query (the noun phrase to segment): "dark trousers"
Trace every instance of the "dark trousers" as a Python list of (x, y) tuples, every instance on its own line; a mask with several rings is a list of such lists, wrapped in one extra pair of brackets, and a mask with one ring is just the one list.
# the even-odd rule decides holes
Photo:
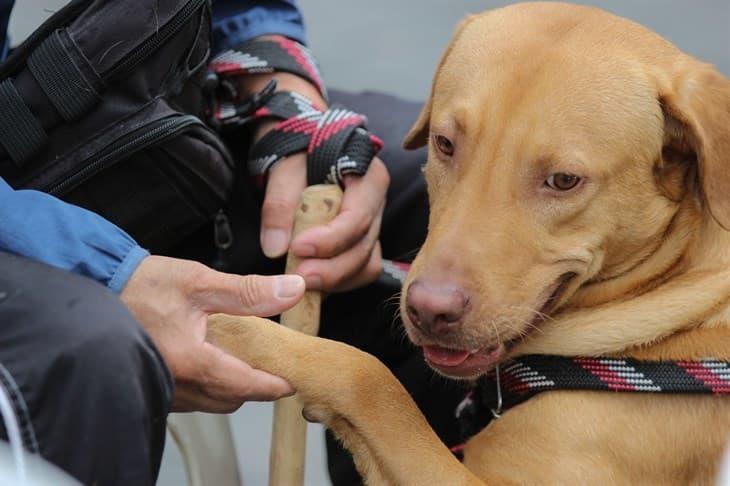
[(91, 280), (15, 256), (0, 252), (0, 381), (10, 397), (19, 422), (25, 447), (61, 467), (85, 484), (113, 485), (117, 484), (152, 485), (156, 479), (164, 446), (166, 417), (173, 394), (173, 381), (160, 355), (148, 336), (115, 295)]

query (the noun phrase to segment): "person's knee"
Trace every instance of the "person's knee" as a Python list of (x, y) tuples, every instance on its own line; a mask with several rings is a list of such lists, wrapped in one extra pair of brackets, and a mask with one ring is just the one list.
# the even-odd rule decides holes
[(82, 376), (87, 393), (95, 393), (99, 399), (112, 401), (128, 410), (132, 407), (150, 407), (150, 401), (165, 402), (165, 408), (172, 396), (172, 382), (166, 366), (160, 354), (145, 331), (114, 296), (99, 297), (99, 301), (87, 307), (81, 302), (79, 310), (69, 317), (72, 322), (68, 323), (71, 340), (74, 344), (67, 349), (65, 358), (73, 360), (78, 373)]
[(58, 289), (55, 298), (33, 315), (33, 319), (38, 328), (37, 337), (47, 342), (45, 347), (49, 366), (65, 385), (88, 399), (102, 401), (101, 406), (114, 408), (121, 407), (131, 412), (145, 413), (144, 407), (167, 408), (173, 394), (172, 381), (164, 361), (148, 335), (132, 316), (117, 296), (97, 284), (71, 275), (63, 289)]
[[(28, 446), (81, 479), (104, 477), (103, 471), (122, 469), (138, 472), (148, 478), (154, 477), (164, 439), (165, 420), (174, 391), (171, 377), (162, 358), (149, 337), (128, 311), (117, 296), (93, 281), (43, 265), (0, 253), (0, 293), (5, 296), (0, 303), (0, 320), (3, 324), (3, 341), (6, 345), (0, 351), (0, 363), (17, 386), (19, 409), (27, 418), (29, 435)], [(75, 443), (75, 448), (68, 449), (69, 442)], [(120, 455), (117, 450), (128, 451)]]

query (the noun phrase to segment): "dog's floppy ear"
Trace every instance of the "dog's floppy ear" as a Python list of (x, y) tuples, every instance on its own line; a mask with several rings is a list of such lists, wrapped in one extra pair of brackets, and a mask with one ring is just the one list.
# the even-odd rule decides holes
[(452, 49), (453, 44), (458, 40), (465, 26), (471, 22), (477, 15), (469, 15), (459, 23), (452, 38), (442, 54), (438, 63), (432, 82), (430, 95), (421, 110), (417, 119), (403, 140), (403, 147), (410, 150), (417, 149), (427, 144), (429, 135), (432, 100), (437, 77), (444, 63)]
[(664, 147), (686, 159), (696, 160), (700, 187), (705, 202), (713, 218), (726, 230), (730, 230), (730, 81), (709, 65), (692, 60), (677, 63), (673, 67), (673, 72), (660, 91), (660, 101), (662, 105), (665, 121)]

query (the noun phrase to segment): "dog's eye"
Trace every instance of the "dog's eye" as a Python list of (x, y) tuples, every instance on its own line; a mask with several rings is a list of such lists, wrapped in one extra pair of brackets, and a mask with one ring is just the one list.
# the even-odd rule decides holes
[(452, 156), (454, 152), (454, 146), (452, 142), (447, 137), (440, 135), (434, 135), (433, 140), (434, 140), (434, 144), (438, 151), (447, 156)]
[(564, 173), (556, 173), (549, 176), (545, 183), (549, 188), (559, 191), (568, 191), (576, 187), (581, 180), (580, 177), (572, 174)]

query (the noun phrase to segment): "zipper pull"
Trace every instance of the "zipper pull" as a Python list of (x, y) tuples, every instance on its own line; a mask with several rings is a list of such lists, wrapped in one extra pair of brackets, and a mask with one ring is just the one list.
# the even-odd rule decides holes
[(222, 208), (221, 208), (215, 217), (214, 224), (214, 240), (216, 248), (220, 250), (225, 250), (231, 247), (234, 239), (229, 219)]

